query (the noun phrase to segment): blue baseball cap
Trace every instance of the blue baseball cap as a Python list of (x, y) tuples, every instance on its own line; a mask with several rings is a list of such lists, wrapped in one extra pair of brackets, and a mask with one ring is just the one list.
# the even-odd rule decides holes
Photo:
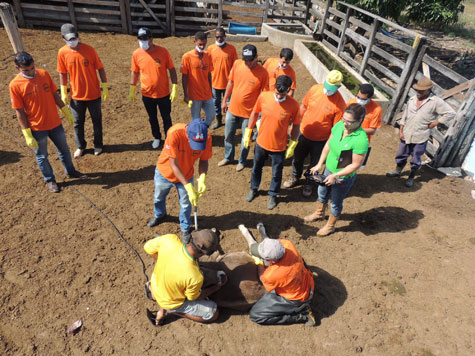
[(192, 120), (187, 126), (187, 133), (190, 146), (193, 150), (205, 150), (207, 141), (208, 131), (208, 125), (202, 119), (198, 118)]

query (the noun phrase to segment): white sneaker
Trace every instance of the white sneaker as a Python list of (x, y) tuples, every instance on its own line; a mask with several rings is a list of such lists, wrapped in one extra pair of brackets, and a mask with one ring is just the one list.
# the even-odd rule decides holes
[(157, 149), (159, 147), (160, 143), (160, 139), (154, 139), (152, 143), (152, 147), (153, 149)]
[(78, 158), (82, 156), (84, 152), (84, 150), (82, 149), (77, 149), (74, 153), (74, 158)]
[(96, 156), (100, 155), (103, 151), (103, 149), (101, 148), (95, 148), (94, 151), (94, 155)]

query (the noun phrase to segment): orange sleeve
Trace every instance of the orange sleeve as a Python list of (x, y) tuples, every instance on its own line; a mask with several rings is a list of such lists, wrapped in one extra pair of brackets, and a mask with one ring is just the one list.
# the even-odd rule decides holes
[(236, 61), (234, 62), (229, 75), (229, 80), (233, 81), (234, 83), (234, 75), (235, 69), (237, 65), (238, 62)]
[(269, 91), (269, 75), (267, 71), (265, 70), (263, 71), (261, 87), (261, 91)]
[(11, 98), (12, 108), (15, 109), (24, 109), (25, 107), (24, 100), (23, 102), (23, 97), (20, 95), (18, 86), (11, 82), (9, 86), (9, 89)]
[(262, 111), (262, 107), (261, 100), (262, 102), (261, 96), (262, 98), (262, 93), (261, 93), (258, 98), (254, 106), (253, 111), (257, 113), (259, 113)]
[(183, 74), (188, 75), (189, 73), (188, 62), (187, 57), (185, 54), (182, 58), (182, 64), (181, 62), (180, 72)]
[(292, 82), (291, 89), (295, 90), (296, 88), (296, 76), (295, 71), (291, 68), (290, 76), (292, 80)]
[(292, 118), (291, 120), (293, 124), (297, 125), (301, 123), (301, 121), (300, 108), (298, 103), (296, 100), (296, 106), (293, 113)]
[(94, 48), (90, 47), (93, 54), (95, 69), (98, 70), (104, 68), (103, 64), (99, 57), (97, 52)]
[(308, 108), (309, 100), (312, 94), (313, 90), (314, 87), (311, 87), (308, 91), (303, 100), (302, 103), (306, 108)]
[(131, 67), (131, 71), (136, 72), (136, 73), (141, 71), (137, 63), (137, 55), (135, 52), (132, 56)]
[(173, 158), (177, 158), (179, 155), (178, 148), (179, 150), (179, 138), (175, 131), (171, 133), (173, 134), (167, 136), (165, 143), (164, 148), (169, 157)]
[(57, 62), (57, 70), (59, 73), (66, 74), (67, 72), (67, 70), (65, 62), (64, 53), (60, 50), (58, 51)]
[(376, 128), (376, 129), (381, 127), (382, 115), (382, 108), (378, 105), (376, 105), (376, 107), (372, 112), (370, 117), (369, 126), (371, 128)]
[(58, 89), (52, 80), (52, 79), (48, 72), (45, 72), (45, 73), (47, 76), (51, 90), (52, 93), (56, 92)]

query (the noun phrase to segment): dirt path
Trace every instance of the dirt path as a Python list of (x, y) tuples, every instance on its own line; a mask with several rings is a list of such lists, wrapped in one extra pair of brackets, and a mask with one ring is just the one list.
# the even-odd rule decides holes
[[(137, 44), (134, 37), (108, 34), (82, 34), (82, 40), (98, 49), (109, 78), (111, 100), (103, 106), (105, 153), (96, 158), (90, 152), (76, 163), (80, 170), (89, 174), (89, 181), (68, 181), (59, 195), (46, 192), (32, 154), (25, 145), (9, 101), (8, 84), (15, 73), (13, 62), (4, 58), (0, 65), (0, 192), (1, 196), (0, 223), (0, 354), (5, 355), (174, 355), (434, 355), (473, 355), (475, 335), (475, 281), (473, 274), (475, 267), (475, 204), (469, 193), (474, 185), (463, 180), (444, 177), (425, 167), (412, 190), (405, 189), (402, 180), (385, 178), (384, 173), (393, 167), (397, 142), (393, 127), (383, 127), (373, 140), (373, 151), (367, 167), (360, 172), (350, 197), (345, 202), (344, 212), (336, 233), (324, 239), (314, 236), (321, 223), (305, 224), (302, 217), (314, 209), (314, 199), (302, 198), (299, 188), (284, 190), (278, 207), (270, 213), (266, 208), (267, 199), (263, 194), (250, 204), (243, 199), (249, 187), (250, 167), (237, 174), (232, 166), (218, 168), (216, 164), (223, 156), (223, 127), (213, 133), (214, 155), (210, 162), (208, 190), (199, 207), (200, 227), (216, 227), (222, 231), (221, 247), (225, 251), (242, 251), (247, 246), (236, 225), (243, 223), (254, 231), (257, 222), (263, 221), (270, 235), (291, 239), (313, 270), (319, 273), (316, 296), (311, 306), (321, 321), (318, 327), (290, 326), (261, 327), (250, 322), (248, 316), (224, 311), (217, 324), (201, 325), (185, 320), (176, 320), (160, 328), (151, 327), (145, 315), (145, 308), (156, 308), (144, 295), (140, 262), (119, 238), (110, 224), (77, 191), (86, 195), (115, 222), (118, 228), (143, 257), (150, 273), (153, 261), (142, 250), (143, 243), (154, 235), (179, 232), (177, 217), (179, 208), (176, 193), (170, 194), (168, 207), (171, 219), (153, 230), (144, 225), (152, 213), (153, 174), (158, 152), (151, 149), (151, 134), (142, 103), (128, 104), (128, 92), (130, 57)], [(48, 69), (57, 84), (56, 53), (62, 42), (58, 32), (22, 30), (25, 45), (35, 57), (37, 67)], [(183, 53), (193, 47), (191, 39), (170, 38), (156, 41), (169, 49), (177, 68)], [(296, 58), (292, 64), (297, 73), (297, 99), (301, 100), (314, 81)], [(188, 108), (174, 103), (172, 115), (174, 122), (189, 121)], [(85, 325), (77, 335), (66, 337), (67, 326), (82, 317)], [(279, 49), (267, 43), (257, 43), (259, 53), (265, 56), (276, 55)], [(11, 51), (5, 31), (0, 30), (0, 50), (5, 58)], [(61, 182), (63, 175), (56, 153), (50, 149), (50, 160)], [(267, 189), (270, 179), (270, 166), (264, 170), (262, 189)], [(69, 145), (73, 150), (72, 129), (66, 126)], [(92, 126), (88, 120), (87, 135), (91, 137)], [(288, 163), (283, 174), (290, 173)]]

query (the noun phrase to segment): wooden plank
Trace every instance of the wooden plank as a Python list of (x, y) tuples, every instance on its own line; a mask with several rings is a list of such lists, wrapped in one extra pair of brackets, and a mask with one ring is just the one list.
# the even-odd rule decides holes
[[(214, 14), (218, 14), (218, 10), (216, 9), (197, 8), (191, 7), (185, 7), (179, 6), (181, 7), (176, 6), (175, 9), (176, 11), (194, 13), (194, 14), (201, 13), (207, 14), (205, 13)], [(232, 13), (237, 13), (233, 11)]]
[(349, 21), (353, 24), (364, 29), (369, 32), (371, 31), (371, 26), (362, 21), (358, 19), (353, 16), (351, 16)]
[(427, 153), (430, 157), (434, 157), (437, 151), (437, 148), (432, 142), (428, 141), (426, 147), (426, 155)]
[(63, 23), (69, 21), (69, 15), (64, 13), (57, 13), (49, 11), (38, 11), (27, 10), (29, 11), (24, 11), (24, 15), (27, 23), (29, 24), (32, 18), (33, 19), (46, 19), (62, 21)]
[(342, 58), (354, 68), (357, 70), (359, 70), (360, 66), (360, 63), (356, 61), (352, 58), (346, 53), (342, 51), (340, 54), (341, 59)]
[[(142, 13), (132, 12), (131, 14), (132, 18), (141, 18), (152, 19), (153, 21), (153, 17), (147, 12)], [(166, 19), (166, 13), (159, 13), (155, 15), (156, 17), (161, 18), (165, 21)]]
[(336, 53), (337, 48), (329, 42), (323, 38), (322, 43), (329, 48), (332, 52)]
[(431, 77), (430, 72), (430, 68), (428, 64), (423, 62), (422, 65), (423, 72), (424, 76), (430, 79)]
[[(259, 9), (265, 9), (266, 5), (264, 4), (255, 4), (244, 2), (237, 2), (227, 1), (223, 1), (223, 5), (226, 5), (236, 7), (243, 7)], [(196, 0), (189, 0), (193, 2)]]
[(166, 16), (166, 20), (167, 36), (171, 36), (171, 31), (170, 14), (170, 4), (171, 0), (166, 0), (166, 11), (165, 9)]
[(132, 21), (131, 16), (130, 1), (125, 1), (126, 12), (127, 22), (127, 33), (130, 35), (132, 35)]
[(324, 18), (324, 14), (321, 13), (316, 11), (315, 10), (311, 8), (309, 11), (310, 13), (311, 14), (322, 19)]
[(349, 24), (349, 18), (351, 14), (352, 9), (348, 8), (347, 10), (343, 24), (341, 27), (341, 32), (340, 39), (337, 50), (337, 55), (339, 56), (344, 46), (346, 41), (346, 37), (344, 34)]
[(331, 8), (330, 6), (329, 11), (329, 12), (333, 14), (338, 17), (343, 19), (345, 17), (345, 13), (336, 9), (337, 8)]
[(310, 11), (312, 2), (311, 0), (307, 0), (306, 2), (305, 17), (304, 23), (307, 27), (310, 15)]
[(359, 73), (361, 75), (364, 71), (367, 65), (369, 57), (370, 56), (375, 37), (379, 29), (379, 20), (375, 19), (372, 25), (367, 47), (366, 47), (363, 59), (361, 65)]
[(324, 30), (323, 33), (327, 36), (334, 40), (334, 41), (338, 43), (339, 41), (339, 37), (328, 30)]
[(174, 36), (176, 35), (176, 30), (175, 11), (175, 2), (174, 0), (170, 2), (170, 17), (171, 31), (171, 35)]
[[(147, 5), (153, 10), (153, 9), (157, 9), (162, 10), (166, 8), (166, 4), (153, 4), (151, 3)], [(136, 9), (134, 8), (141, 9), (142, 11), (143, 7), (140, 3), (130, 3), (131, 8)]]
[[(80, 26), (82, 30), (98, 31), (111, 32), (121, 33), (121, 26), (111, 26), (98, 25), (84, 24)], [(36, 25), (44, 27), (48, 27), (51, 28), (54, 23), (53, 24), (51, 20), (29, 20), (28, 23), (32, 25)], [(62, 21), (60, 21), (56, 23), (58, 24), (58, 25), (62, 23)]]
[(387, 84), (378, 77), (376, 76), (367, 69), (366, 69), (364, 73), (364, 76), (379, 87), (384, 91), (390, 95), (393, 96), (395, 92), (395, 89)]
[(139, 1), (145, 9), (149, 12), (152, 17), (158, 24), (165, 33), (166, 31), (166, 27), (158, 18), (150, 8), (144, 0), (139, 0)]
[[(204, 0), (200, 2), (204, 3), (205, 5), (208, 4), (218, 4), (220, 0)], [(180, 2), (185, 3), (196, 3), (196, 0), (180, 0)]]
[(456, 86), (446, 91), (440, 96), (442, 99), (446, 99), (456, 94), (469, 89), (472, 85), (475, 85), (475, 79), (471, 79), (473, 80), (467, 80), (467, 81)]
[(342, 26), (339, 24), (329, 19), (327, 19), (326, 24), (338, 30), (339, 31), (341, 31)]
[(433, 58), (425, 54), (423, 58), (423, 62), (427, 63), (430, 66), (439, 72), (445, 75), (445, 76), (459, 84), (469, 80), (469, 79), (464, 77), (458, 73), (447, 67), (438, 62)]
[(405, 64), (405, 63), (396, 57), (375, 45), (372, 46), (372, 51), (380, 56), (384, 59), (388, 61), (392, 64), (397, 66), (402, 69), (404, 68)]
[(23, 9), (43, 10), (53, 11), (66, 12), (68, 12), (68, 8), (65, 6), (46, 5), (40, 4), (35, 4), (21, 3), (22, 10)]
[(128, 33), (127, 20), (127, 16), (125, 2), (127, 1), (123, 0), (119, 0), (120, 15), (121, 19), (122, 31), (124, 34)]
[(328, 18), (330, 13), (329, 14), (329, 9), (331, 8), (333, 1), (334, 0), (327, 0), (326, 6), (325, 7), (324, 16), (322, 22), (321, 28), (320, 30), (320, 34), (323, 34), (323, 32), (325, 28), (326, 22)]
[[(394, 81), (396, 84), (399, 80), (399, 76), (386, 67), (387, 66), (382, 65), (376, 61), (371, 58), (370, 57), (367, 63), (369, 64), (369, 65), (385, 75), (387, 77)], [(360, 75), (362, 74), (361, 72)]]
[(267, 16), (268, 18), (269, 4), (269, 0), (265, 0), (265, 1), (262, 18), (263, 18), (263, 23), (266, 23), (268, 21)]
[(175, 19), (177, 21), (187, 21), (191, 22), (191, 21), (195, 22), (214, 23), (212, 24), (216, 23), (217, 25), (218, 20), (214, 18), (195, 17), (181, 16), (176, 16)]
[(431, 129), (431, 136), (440, 143), (442, 143), (444, 140), (445, 135), (438, 130), (436, 126), (435, 128)]
[(349, 28), (347, 28), (345, 32), (345, 34), (353, 39), (357, 42), (365, 46), (366, 47), (368, 46), (369, 40), (363, 36), (356, 33), (356, 32)]
[(15, 0), (13, 1), (16, 15), (18, 20), (18, 25), (19, 23), (20, 27), (25, 27), (25, 21), (23, 15), (22, 9), (21, 7), (20, 0)]
[(21, 52), (25, 50), (21, 35), (18, 28), (16, 19), (13, 12), (13, 9), (10, 4), (6, 3), (0, 3), (0, 17), (2, 21), (3, 25), (6, 31), (14, 52), (15, 53)]
[(377, 33), (376, 38), (381, 41), (407, 53), (411, 52), (412, 47), (401, 41), (382, 34), (383, 33)]
[(79, 24), (79, 27), (83, 27), (81, 26), (88, 23), (96, 24), (100, 24), (104, 23), (105, 24), (122, 25), (122, 23), (120, 19), (109, 18), (99, 17), (83, 16), (79, 16), (75, 18)]
[[(95, 5), (108, 6), (117, 7), (117, 1), (111, 1), (93, 0), (73, 0), (74, 3), (80, 4)], [(59, 2), (64, 2), (64, 0), (59, 0)], [(52, 0), (48, 0), (50, 1)]]
[(218, 27), (222, 27), (223, 19), (223, 0), (220, 0), (218, 6)]
[(70, 20), (71, 23), (77, 28), (76, 16), (75, 15), (74, 5), (72, 0), (67, 0), (68, 9)]

